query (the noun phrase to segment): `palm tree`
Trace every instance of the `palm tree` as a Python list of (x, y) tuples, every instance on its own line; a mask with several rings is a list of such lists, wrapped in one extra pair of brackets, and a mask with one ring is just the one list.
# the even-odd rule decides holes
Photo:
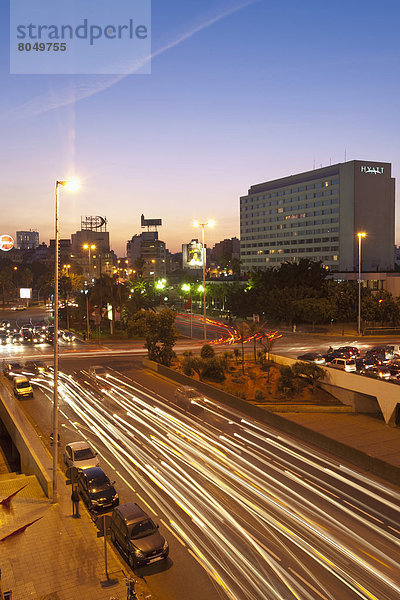
[(111, 305), (111, 309), (112, 317), (110, 321), (110, 331), (111, 335), (114, 335), (115, 323), (115, 314), (117, 306), (121, 308), (126, 298), (127, 291), (125, 285), (118, 283), (118, 274), (111, 276), (103, 273), (96, 281), (91, 290), (90, 296), (92, 301), (97, 303), (100, 307), (101, 310), (105, 302)]
[(244, 321), (235, 321), (233, 325), (233, 328), (238, 337), (241, 344), (242, 354), (242, 372), (244, 375), (244, 342), (249, 333), (249, 328), (248, 324)]
[(8, 293), (12, 288), (13, 284), (12, 283), (13, 274), (13, 270), (11, 266), (7, 265), (0, 270), (0, 286), (2, 290), (2, 294), (3, 308), (5, 307), (6, 297)]
[(264, 320), (260, 321), (253, 321), (248, 324), (249, 330), (250, 335), (253, 340), (254, 360), (257, 363), (257, 339), (262, 339), (266, 334), (267, 322)]

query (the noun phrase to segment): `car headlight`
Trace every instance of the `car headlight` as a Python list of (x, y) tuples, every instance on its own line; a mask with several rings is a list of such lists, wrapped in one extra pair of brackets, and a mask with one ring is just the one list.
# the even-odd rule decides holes
[(99, 504), (98, 500), (94, 499), (91, 500), (91, 501), (93, 505), (97, 505)]
[(138, 558), (145, 558), (145, 553), (140, 550), (141, 549), (135, 548), (134, 551), (135, 556)]
[(113, 497), (113, 500), (115, 500), (119, 498), (119, 496), (117, 492)]
[(164, 553), (168, 550), (169, 546), (168, 542), (165, 539), (162, 549), (163, 553)]

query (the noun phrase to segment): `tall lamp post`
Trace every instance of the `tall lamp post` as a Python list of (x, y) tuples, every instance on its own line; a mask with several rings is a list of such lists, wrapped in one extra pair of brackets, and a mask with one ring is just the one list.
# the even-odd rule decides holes
[(96, 249), (96, 245), (92, 244), (84, 244), (83, 247), (83, 249), (88, 250), (88, 271), (89, 279), (91, 279), (91, 250), (95, 250)]
[(366, 237), (366, 233), (364, 232), (357, 233), (358, 239), (358, 265), (359, 269), (358, 286), (358, 335), (362, 334), (361, 333), (361, 248), (362, 238)]
[(57, 503), (57, 480), (58, 436), (58, 381), (59, 359), (58, 332), (59, 318), (58, 314), (59, 306), (59, 188), (62, 186), (72, 190), (76, 189), (78, 185), (76, 182), (65, 180), (57, 180), (55, 191), (55, 249), (54, 306), (54, 340), (53, 383), (53, 467), (53, 487), (52, 502)]
[(202, 254), (203, 276), (203, 319), (204, 339), (204, 343), (208, 342), (207, 341), (206, 320), (206, 289), (205, 285), (206, 265), (206, 261), (205, 238), (205, 230), (206, 226), (213, 226), (215, 222), (211, 220), (204, 223), (200, 223), (197, 221), (194, 222), (194, 227), (202, 227)]

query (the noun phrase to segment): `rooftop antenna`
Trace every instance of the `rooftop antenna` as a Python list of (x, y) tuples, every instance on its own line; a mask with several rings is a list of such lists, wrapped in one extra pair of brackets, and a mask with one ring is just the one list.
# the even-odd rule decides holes
[(331, 165), (331, 156), (330, 158), (330, 167)]
[(346, 163), (346, 156), (347, 158), (346, 150), (345, 148), (344, 156), (344, 160)]
[(313, 161), (313, 170), (315, 170), (315, 158)]

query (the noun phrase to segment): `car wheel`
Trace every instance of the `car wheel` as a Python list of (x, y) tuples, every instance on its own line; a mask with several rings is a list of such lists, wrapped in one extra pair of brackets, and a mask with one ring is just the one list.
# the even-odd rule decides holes
[(130, 553), (128, 557), (129, 566), (130, 566), (133, 571), (136, 567), (136, 562), (134, 556)]

